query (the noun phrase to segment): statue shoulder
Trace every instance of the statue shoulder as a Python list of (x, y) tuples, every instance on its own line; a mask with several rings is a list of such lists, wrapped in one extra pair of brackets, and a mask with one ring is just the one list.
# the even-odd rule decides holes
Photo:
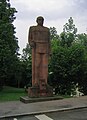
[(49, 31), (49, 28), (48, 27), (44, 27), (45, 31)]
[(30, 29), (28, 30), (33, 31), (44, 31), (49, 32), (49, 28), (44, 26), (30, 26)]
[(30, 29), (32, 31), (36, 29), (36, 26), (30, 26), (29, 30)]

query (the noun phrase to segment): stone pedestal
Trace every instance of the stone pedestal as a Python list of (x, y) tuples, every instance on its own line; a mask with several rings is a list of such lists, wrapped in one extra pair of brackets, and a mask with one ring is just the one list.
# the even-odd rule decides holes
[(37, 86), (32, 86), (34, 87), (29, 87), (28, 90), (28, 96), (31, 97), (39, 97), (39, 93), (38, 95), (39, 91), (39, 87)]
[(41, 80), (39, 86), (33, 86), (28, 88), (28, 96), (31, 97), (49, 97), (53, 96), (53, 91), (52, 87), (47, 84), (45, 84), (44, 80)]

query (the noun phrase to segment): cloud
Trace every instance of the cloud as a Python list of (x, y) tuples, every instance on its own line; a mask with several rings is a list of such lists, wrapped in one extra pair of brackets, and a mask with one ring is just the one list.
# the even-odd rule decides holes
[[(20, 19), (25, 20), (29, 20), (29, 19), (31, 20), (37, 16), (40, 15), (45, 16), (46, 19), (50, 21), (52, 20), (56, 20), (66, 18), (72, 16), (80, 15), (87, 9), (86, 4), (86, 0), (70, 0), (72, 1), (68, 0), (46, 0), (48, 1), (42, 0), (26, 0), (26, 2), (25, 2), (22, 0), (15, 0), (14, 3), (14, 4), (16, 7), (18, 11), (17, 18)], [(84, 6), (86, 7), (83, 7)]]
[(16, 16), (19, 18), (17, 19), (23, 19), (21, 20), (25, 19), (24, 20), (35, 18), (33, 17), (40, 15), (46, 16), (46, 18), (50, 19), (48, 20), (53, 20), (58, 18), (61, 17), (61, 18), (65, 15), (67, 15), (67, 6), (68, 8), (72, 5), (69, 2), (69, 0), (57, 0), (59, 1), (53, 0), (46, 0), (48, 1), (42, 0), (43, 1), (39, 0), (26, 0), (26, 2), (24, 2), (21, 0), (16, 1), (18, 0), (15, 1), (15, 7), (16, 5), (17, 9), (20, 14)]
[(87, 0), (72, 0), (75, 1), (73, 2), (77, 4), (75, 5), (80, 7), (79, 8), (87, 9)]

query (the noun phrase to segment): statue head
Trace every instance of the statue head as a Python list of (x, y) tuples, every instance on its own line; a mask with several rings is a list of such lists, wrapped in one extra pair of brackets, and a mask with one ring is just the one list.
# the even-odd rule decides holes
[(43, 26), (44, 20), (45, 19), (41, 16), (37, 17), (36, 21), (38, 25)]

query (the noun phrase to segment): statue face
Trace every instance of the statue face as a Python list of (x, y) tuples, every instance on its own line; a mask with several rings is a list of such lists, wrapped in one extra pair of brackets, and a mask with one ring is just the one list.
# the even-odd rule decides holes
[(44, 21), (42, 17), (38, 17), (37, 20), (38, 25), (43, 26), (43, 23)]

